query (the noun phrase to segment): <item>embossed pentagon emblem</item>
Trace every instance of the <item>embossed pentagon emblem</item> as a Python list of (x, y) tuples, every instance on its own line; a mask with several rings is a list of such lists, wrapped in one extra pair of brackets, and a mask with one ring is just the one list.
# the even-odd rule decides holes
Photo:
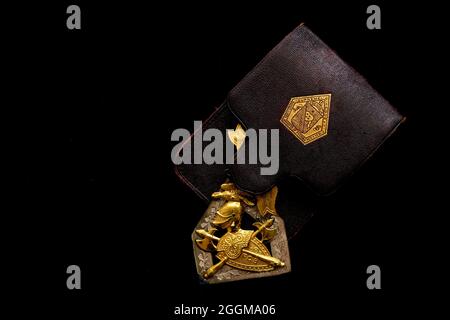
[(318, 95), (292, 97), (280, 121), (291, 133), (305, 145), (317, 140), (327, 135), (331, 97), (331, 94), (322, 94)]

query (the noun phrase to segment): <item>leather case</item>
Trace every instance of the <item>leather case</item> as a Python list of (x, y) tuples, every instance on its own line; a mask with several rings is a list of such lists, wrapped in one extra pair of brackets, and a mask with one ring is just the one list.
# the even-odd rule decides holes
[[(370, 86), (366, 80), (337, 56), (333, 51), (303, 24), (295, 29), (264, 57), (262, 61), (233, 88), (224, 102), (203, 124), (203, 130), (216, 127), (226, 136), (226, 129), (234, 129), (237, 123), (241, 123), (244, 128), (265, 129), (279, 129), (279, 169), (276, 175), (260, 175), (261, 165), (237, 164), (231, 165), (183, 164), (176, 166), (177, 175), (202, 198), (209, 201), (211, 195), (228, 177), (243, 190), (256, 194), (266, 192), (274, 185), (282, 185), (287, 181), (286, 177), (295, 177), (301, 181), (296, 187), (311, 189), (310, 196), (298, 202), (294, 197), (281, 199), (283, 188), (279, 190), (280, 200), (276, 202), (280, 215), (285, 219), (288, 236), (295, 234), (311, 215), (319, 195), (331, 194), (345, 180), (354, 173), (393, 132), (403, 120), (402, 116), (382, 97)], [(331, 94), (328, 122), (328, 131), (326, 136), (305, 145), (280, 121), (292, 97), (319, 95), (317, 94)]]

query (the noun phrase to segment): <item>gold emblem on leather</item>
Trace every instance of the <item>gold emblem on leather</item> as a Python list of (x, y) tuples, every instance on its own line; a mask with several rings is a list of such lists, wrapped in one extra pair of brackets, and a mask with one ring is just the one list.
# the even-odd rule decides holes
[[(212, 194), (213, 199), (207, 211), (200, 221), (192, 236), (198, 273), (205, 280), (211, 283), (244, 279), (285, 273), (290, 271), (289, 254), (283, 220), (277, 214), (275, 208), (275, 199), (278, 191), (277, 186), (265, 194), (254, 197), (240, 190), (232, 182), (227, 182), (221, 185), (221, 190)], [(245, 218), (247, 224), (253, 220), (254, 229), (241, 227)]]
[(317, 140), (327, 135), (331, 98), (331, 94), (322, 94), (318, 95), (292, 97), (280, 121), (293, 135), (305, 145)]
[(228, 137), (232, 143), (236, 146), (237, 150), (239, 150), (239, 149), (244, 142), (246, 136), (246, 132), (239, 123), (236, 127), (234, 130), (228, 129), (227, 131)]

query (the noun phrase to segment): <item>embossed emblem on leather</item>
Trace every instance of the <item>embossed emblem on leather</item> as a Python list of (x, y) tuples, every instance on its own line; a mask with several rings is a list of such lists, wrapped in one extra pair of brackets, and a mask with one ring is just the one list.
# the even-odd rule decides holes
[(318, 95), (292, 97), (280, 121), (291, 133), (305, 145), (317, 140), (327, 135), (331, 97), (331, 94), (322, 94)]

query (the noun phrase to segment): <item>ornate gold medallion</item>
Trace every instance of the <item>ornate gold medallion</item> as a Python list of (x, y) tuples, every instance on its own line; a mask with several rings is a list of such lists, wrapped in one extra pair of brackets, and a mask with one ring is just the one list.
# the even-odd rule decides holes
[(292, 97), (280, 121), (291, 133), (305, 145), (306, 145), (327, 135), (331, 97), (331, 94), (319, 94), (321, 95), (316, 95), (296, 97)]
[[(290, 261), (286, 235), (283, 221), (277, 214), (275, 208), (275, 199), (278, 191), (276, 186), (265, 194), (256, 197), (256, 205), (249, 194), (242, 192), (232, 183), (222, 183), (221, 190), (212, 194), (213, 200), (192, 234), (197, 271), (201, 278), (210, 283), (230, 281), (281, 274), (290, 271)], [(242, 228), (245, 219), (254, 221), (252, 225), (254, 230)]]

